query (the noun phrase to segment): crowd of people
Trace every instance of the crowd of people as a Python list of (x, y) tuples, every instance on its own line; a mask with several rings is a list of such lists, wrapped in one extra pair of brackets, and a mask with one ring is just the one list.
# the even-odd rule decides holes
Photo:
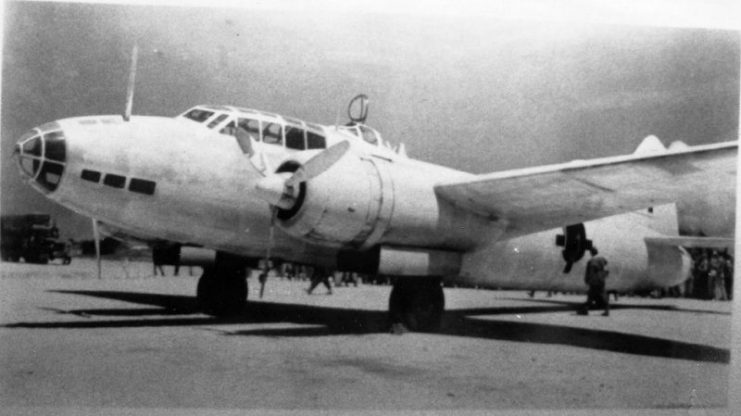
[(726, 251), (699, 248), (688, 250), (693, 259), (693, 265), (692, 276), (683, 284), (667, 289), (666, 296), (688, 297), (711, 300), (731, 300), (733, 292), (733, 256)]

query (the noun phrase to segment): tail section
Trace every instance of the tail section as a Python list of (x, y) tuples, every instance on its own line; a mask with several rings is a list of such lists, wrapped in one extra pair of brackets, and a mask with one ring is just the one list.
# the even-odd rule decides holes
[(649, 135), (643, 140), (636, 149), (633, 154), (636, 155), (642, 155), (659, 154), (668, 151), (677, 151), (687, 149), (688, 147), (683, 141), (674, 141), (666, 148), (659, 138), (653, 135)]

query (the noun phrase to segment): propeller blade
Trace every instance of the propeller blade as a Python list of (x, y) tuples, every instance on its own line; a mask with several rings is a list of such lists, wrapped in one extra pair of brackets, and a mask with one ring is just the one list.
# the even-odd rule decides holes
[(133, 48), (131, 65), (127, 89), (127, 94), (125, 111), (123, 117), (124, 121), (129, 121), (131, 116), (133, 105), (133, 100), (135, 84), (135, 79), (137, 63), (138, 55), (138, 45), (135, 44)]
[(256, 181), (255, 186), (255, 190), (258, 196), (269, 203), (270, 205), (279, 207), (283, 209), (289, 209), (293, 206), (294, 200), (293, 195), (287, 192), (288, 191), (286, 184), (289, 177), (290, 173), (282, 173), (280, 174), (269, 175)]
[(100, 244), (100, 235), (98, 226), (98, 222), (94, 217), (92, 220), (92, 224), (94, 240), (95, 249), (96, 255), (97, 271), (97, 275), (98, 279), (102, 279), (101, 255)]
[(342, 141), (317, 154), (300, 167), (286, 183), (286, 187), (294, 187), (298, 184), (306, 181), (319, 175), (327, 170), (341, 159), (350, 148), (350, 144), (346, 141)]
[(255, 186), (255, 190), (258, 196), (273, 206), (288, 210), (292, 208), (296, 199), (300, 183), (308, 180), (319, 175), (327, 170), (341, 159), (349, 149), (350, 145), (347, 141), (343, 141), (334, 145), (319, 153), (310, 159), (292, 175), (287, 172), (269, 175), (256, 181)]

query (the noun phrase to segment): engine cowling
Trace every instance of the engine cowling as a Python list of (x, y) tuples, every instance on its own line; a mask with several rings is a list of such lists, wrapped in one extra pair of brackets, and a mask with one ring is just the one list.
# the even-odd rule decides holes
[[(315, 243), (327, 246), (347, 246), (359, 248), (369, 247), (377, 242), (390, 221), (394, 200), (392, 184), (386, 172), (371, 158), (365, 158), (352, 153), (347, 153), (323, 173), (298, 184), (298, 189), (293, 190), (292, 203), (277, 207), (276, 221), (278, 226), (290, 235)], [(280, 166), (278, 173), (291, 170), (291, 166)]]
[(273, 174), (259, 180), (255, 185), (256, 195), (270, 204), (274, 211), (275, 224), (290, 235), (320, 246), (362, 251), (380, 244), (398, 247), (411, 247), (457, 251), (471, 249), (500, 231), (499, 225), (476, 213), (464, 210), (438, 197), (435, 191), (435, 184), (456, 175), (455, 171), (438, 168), (423, 163), (390, 158), (374, 153), (350, 148), (347, 142), (340, 142), (316, 155), (304, 163), (294, 161), (285, 163)]

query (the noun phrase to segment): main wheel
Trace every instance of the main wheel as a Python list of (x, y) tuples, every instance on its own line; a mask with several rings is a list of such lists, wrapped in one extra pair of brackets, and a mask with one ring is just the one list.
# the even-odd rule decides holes
[(389, 313), (392, 324), (402, 324), (407, 330), (418, 332), (427, 332), (434, 331), (440, 328), (441, 321), (444, 308), (444, 295), (440, 279), (420, 278), (400, 279), (395, 283), (390, 296), (389, 305)]
[(200, 307), (203, 312), (209, 315), (220, 317), (228, 317), (237, 315), (243, 311), (246, 303), (248, 288), (244, 270), (235, 269), (227, 270), (220, 270), (212, 267), (204, 268), (203, 274), (199, 280), (197, 288), (197, 299)]

